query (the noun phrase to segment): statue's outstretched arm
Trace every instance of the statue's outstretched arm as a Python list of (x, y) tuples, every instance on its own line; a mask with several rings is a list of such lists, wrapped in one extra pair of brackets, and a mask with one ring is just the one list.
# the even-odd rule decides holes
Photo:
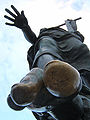
[(22, 30), (24, 34), (26, 39), (27, 39), (28, 42), (32, 43), (32, 44), (36, 42), (37, 38), (34, 32), (33, 32), (28, 24), (27, 18), (25, 17), (24, 12), (25, 11), (21, 11), (21, 15), (19, 12), (12, 4), (11, 7), (14, 11), (15, 13), (15, 14), (10, 11), (10, 10), (6, 8), (5, 11), (11, 15), (13, 17), (10, 17), (6, 15), (4, 17), (12, 22), (13, 23), (7, 23), (7, 22), (4, 24), (11, 26), (16, 26), (16, 27), (21, 29)]

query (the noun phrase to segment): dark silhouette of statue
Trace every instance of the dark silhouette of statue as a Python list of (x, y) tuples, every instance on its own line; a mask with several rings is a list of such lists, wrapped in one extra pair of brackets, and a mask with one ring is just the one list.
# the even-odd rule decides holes
[(15, 14), (10, 11), (9, 9), (4, 9), (13, 17), (10, 17), (6, 15), (4, 17), (9, 20), (13, 22), (11, 23), (6, 23), (6, 25), (15, 26), (18, 28), (20, 28), (23, 32), (27, 41), (31, 43), (32, 45), (28, 51), (27, 55), (27, 59), (29, 64), (30, 72), (24, 77), (22, 79), (19, 83), (13, 85), (7, 99), (8, 105), (13, 109), (19, 111), (17, 110), (22, 110), (26, 107), (32, 111), (37, 120), (90, 120), (90, 52), (88, 48), (83, 42), (84, 42), (84, 38), (82, 34), (78, 31), (77, 30), (76, 20), (66, 20), (65, 23), (67, 27), (68, 31), (64, 30), (65, 29), (60, 28), (60, 26), (48, 28), (44, 28), (40, 30), (40, 33), (38, 37), (36, 37), (35, 33), (32, 31), (24, 14), (24, 11), (21, 11), (21, 15), (18, 11), (12, 4), (11, 7), (14, 10)]

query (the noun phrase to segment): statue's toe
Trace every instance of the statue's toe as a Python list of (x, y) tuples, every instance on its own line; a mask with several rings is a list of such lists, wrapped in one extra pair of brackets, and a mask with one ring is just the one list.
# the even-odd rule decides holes
[(43, 77), (43, 72), (42, 70), (38, 68), (33, 68), (35, 69), (31, 69), (33, 70), (29, 72), (31, 73), (29, 73), (22, 79), (20, 83), (13, 85), (11, 89), (11, 95), (14, 102), (19, 105), (26, 106), (31, 103), (32, 103), (35, 98), (40, 90), (43, 84), (43, 79), (42, 81)]
[(45, 66), (44, 73), (44, 81), (45, 85), (49, 91), (49, 92), (55, 96), (60, 97), (67, 97), (72, 95), (78, 91), (81, 83), (80, 81), (81, 81), (79, 73), (75, 68), (68, 64), (68, 63), (57, 60), (55, 60), (50, 62)]
[(18, 84), (13, 87), (12, 86), (11, 95), (13, 99), (16, 103), (17, 104), (22, 105), (26, 104), (31, 103), (36, 96), (37, 94), (37, 90), (36, 86), (32, 85), (31, 86), (27, 84), (20, 83)]

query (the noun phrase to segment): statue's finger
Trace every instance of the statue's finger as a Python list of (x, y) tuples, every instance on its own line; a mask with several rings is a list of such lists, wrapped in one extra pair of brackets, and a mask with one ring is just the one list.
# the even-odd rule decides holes
[(20, 15), (19, 11), (12, 5), (11, 6), (11, 7), (15, 12), (17, 15)]
[(4, 24), (11, 26), (15, 26), (15, 24), (5, 22), (7, 23)]
[(9, 14), (15, 18), (16, 18), (16, 15), (12, 13), (9, 9), (6, 8), (5, 11), (9, 13)]
[(11, 18), (6, 15), (4, 17), (9, 20), (13, 22), (15, 22), (15, 19)]

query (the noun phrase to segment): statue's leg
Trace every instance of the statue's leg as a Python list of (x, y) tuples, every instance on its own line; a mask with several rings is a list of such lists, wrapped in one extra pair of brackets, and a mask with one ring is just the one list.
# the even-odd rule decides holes
[[(40, 59), (38, 64), (37, 62), (36, 66), (33, 66), (32, 69), (29, 74), (28, 74), (22, 79), (20, 83), (16, 84), (13, 86), (12, 85), (11, 92), (11, 97), (13, 100), (15, 104), (23, 106), (27, 106), (29, 104), (34, 100), (43, 84), (42, 78), (43, 76), (43, 66), (50, 61), (54, 59), (53, 58), (50, 54), (50, 56), (46, 55), (48, 56), (45, 56), (44, 61), (43, 59), (43, 63), (41, 63), (40, 64), (40, 60), (42, 62), (42, 60), (41, 60)], [(39, 67), (37, 69), (37, 70), (33, 67)], [(37, 60), (37, 55), (35, 57)], [(43, 58), (41, 57), (40, 57), (41, 59)], [(40, 69), (41, 67), (42, 69)], [(36, 63), (36, 60), (35, 61)]]
[[(68, 120), (77, 120), (75, 119), (80, 118), (83, 113), (83, 105), (82, 101), (80, 97), (77, 97), (77, 95), (81, 87), (81, 79), (78, 71), (70, 65), (64, 62), (61, 62), (64, 60), (60, 57), (54, 55), (56, 54), (46, 52), (48, 53), (40, 55), (37, 60), (37, 66), (42, 69), (44, 70), (44, 81), (45, 85), (50, 93), (54, 96), (56, 96), (56, 98), (60, 98), (61, 99), (60, 104), (58, 103), (55, 107), (53, 104), (52, 111), (50, 108), (50, 113), (48, 109), (48, 112), (52, 117), (54, 116), (56, 119), (60, 119), (67, 120), (67, 116), (68, 118)], [(65, 101), (65, 102), (63, 101), (64, 99)], [(60, 113), (61, 111), (61, 115)]]
[(40, 56), (38, 60), (37, 65), (38, 67), (44, 69), (44, 83), (47, 88), (51, 94), (52, 94), (59, 97), (67, 97), (72, 95), (76, 93), (78, 93), (79, 90), (81, 86), (81, 79), (78, 71), (73, 67), (67, 63), (59, 60), (54, 60), (56, 59), (53, 55), (45, 54), (41, 56)]
[(54, 60), (56, 59), (53, 55), (47, 54), (43, 54), (45, 55), (40, 56), (37, 63), (38, 67), (44, 69), (44, 83), (50, 93), (57, 98), (61, 97), (60, 98), (61, 101), (57, 104), (51, 105), (53, 109), (47, 110), (50, 115), (56, 119), (71, 120), (77, 120), (81, 119), (81, 118), (83, 114), (83, 102), (81, 98), (78, 94), (79, 91), (81, 87), (81, 79), (78, 71), (70, 65), (60, 60)]
[(45, 65), (50, 62), (56, 59), (53, 55), (47, 54), (42, 54), (44, 55), (40, 56), (37, 62), (37, 66), (42, 69), (44, 70)]
[(56, 119), (71, 120), (79, 120), (83, 114), (83, 104), (82, 100), (78, 94), (79, 91), (81, 86), (80, 87), (81, 83), (80, 76), (77, 70), (70, 65), (60, 60), (56, 60), (56, 58), (52, 55), (48, 54), (44, 54), (38, 58), (38, 62), (37, 63), (38, 67), (44, 69), (44, 83), (50, 93), (57, 98), (60, 98), (60, 100), (57, 105), (57, 102), (54, 102), (54, 105), (51, 105), (53, 109), (47, 110), (50, 115)]
[(22, 106), (26, 106), (32, 103), (32, 102), (35, 98), (40, 90), (43, 84), (43, 80), (42, 82), (43, 76), (43, 70), (39, 68), (34, 68), (19, 82), (21, 83), (18, 83), (12, 86), (10, 95), (12, 100), (13, 100), (16, 105)]

